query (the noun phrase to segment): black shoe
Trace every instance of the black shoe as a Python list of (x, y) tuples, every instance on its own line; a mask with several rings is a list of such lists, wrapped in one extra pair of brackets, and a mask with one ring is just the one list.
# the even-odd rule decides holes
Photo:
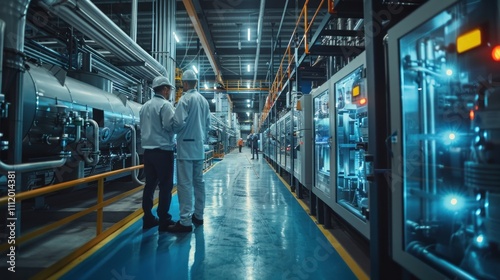
[(173, 225), (169, 226), (168, 227), (167, 231), (170, 232), (174, 233), (191, 232), (192, 230), (192, 226), (185, 226), (180, 223), (180, 220)]
[(199, 219), (194, 216), (196, 215), (193, 215), (192, 218), (192, 223), (196, 225), (203, 225), (204, 220), (203, 219)]
[(146, 230), (156, 226), (158, 226), (159, 222), (160, 221), (156, 218), (153, 220), (144, 220), (143, 218), (143, 230)]
[(170, 219), (170, 220), (163, 222), (165, 221), (160, 221), (159, 224), (158, 231), (163, 232), (170, 231), (167, 229), (171, 226), (175, 225), (175, 223), (174, 221)]

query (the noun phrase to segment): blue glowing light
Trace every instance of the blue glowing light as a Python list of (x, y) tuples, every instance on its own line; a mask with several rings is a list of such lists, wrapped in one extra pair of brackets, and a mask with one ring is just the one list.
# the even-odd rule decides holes
[(450, 195), (445, 196), (444, 200), (444, 204), (445, 208), (449, 210), (456, 211), (461, 210), (464, 206), (465, 205), (464, 200), (463, 198), (457, 195), (450, 194)]
[(476, 238), (476, 242), (479, 244), (483, 243), (485, 240), (484, 241), (484, 237), (481, 233), (481, 235), (478, 235)]

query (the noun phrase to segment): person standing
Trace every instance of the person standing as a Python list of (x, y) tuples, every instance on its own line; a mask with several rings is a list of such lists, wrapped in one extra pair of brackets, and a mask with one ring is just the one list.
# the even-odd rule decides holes
[(238, 142), (239, 152), (241, 153), (243, 145), (243, 139), (241, 138), (239, 138)]
[[(148, 229), (153, 227), (159, 225), (158, 231), (166, 231), (169, 225), (173, 225), (172, 218), (169, 212), (171, 202), (173, 183), (174, 161), (174, 133), (172, 129), (171, 122), (174, 115), (174, 108), (169, 100), (171, 92), (174, 87), (167, 78), (163, 76), (159, 76), (154, 79), (152, 85), (155, 95), (142, 106), (139, 113), (140, 117), (141, 145), (144, 150), (144, 166), (146, 181), (143, 191), (142, 206), (144, 212), (143, 221), (143, 229)], [(152, 212), (154, 192), (157, 185), (159, 188), (159, 202), (157, 210), (158, 219)]]
[(252, 142), (252, 158), (253, 160), (255, 156), (257, 160), (259, 159), (258, 152), (258, 142), (259, 138), (257, 133), (254, 133), (251, 140)]
[(203, 217), (205, 202), (205, 184), (203, 176), (203, 167), (205, 156), (204, 143), (207, 138), (210, 124), (210, 110), (208, 101), (196, 90), (197, 80), (196, 74), (191, 70), (186, 70), (182, 76), (182, 81), (184, 92), (177, 104), (172, 122), (172, 127), (177, 136), (177, 187), (180, 211), (180, 220), (173, 225), (169, 226), (169, 232), (188, 232), (192, 231), (192, 224), (199, 225), (203, 224)]

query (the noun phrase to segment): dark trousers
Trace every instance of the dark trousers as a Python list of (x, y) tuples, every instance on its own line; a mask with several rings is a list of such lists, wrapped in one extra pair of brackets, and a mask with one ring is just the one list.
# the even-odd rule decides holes
[(146, 178), (146, 182), (143, 191), (142, 206), (144, 213), (144, 221), (150, 221), (156, 219), (152, 212), (154, 193), (157, 185), (159, 188), (159, 201), (157, 211), (160, 223), (171, 220), (172, 216), (169, 214), (169, 210), (172, 196), (174, 163), (174, 152), (157, 149), (146, 149), (144, 153), (144, 166)]
[(242, 149), (242, 145), (239, 145), (239, 151), (241, 154)]
[(252, 160), (256, 155), (257, 160), (259, 158), (258, 153), (258, 147), (255, 145), (252, 149)]

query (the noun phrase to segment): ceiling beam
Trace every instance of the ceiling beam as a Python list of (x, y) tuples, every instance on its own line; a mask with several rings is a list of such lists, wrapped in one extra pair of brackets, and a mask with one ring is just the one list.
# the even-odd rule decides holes
[(186, 9), (188, 15), (199, 38), (200, 42), (211, 65), (213, 70), (216, 77), (217, 82), (223, 83), (221, 75), (221, 71), (219, 70), (219, 66), (215, 57), (214, 56), (214, 51), (211, 46), (212, 39), (209, 33), (207, 34), (205, 33), (201, 22), (192, 0), (183, 0), (183, 3)]

